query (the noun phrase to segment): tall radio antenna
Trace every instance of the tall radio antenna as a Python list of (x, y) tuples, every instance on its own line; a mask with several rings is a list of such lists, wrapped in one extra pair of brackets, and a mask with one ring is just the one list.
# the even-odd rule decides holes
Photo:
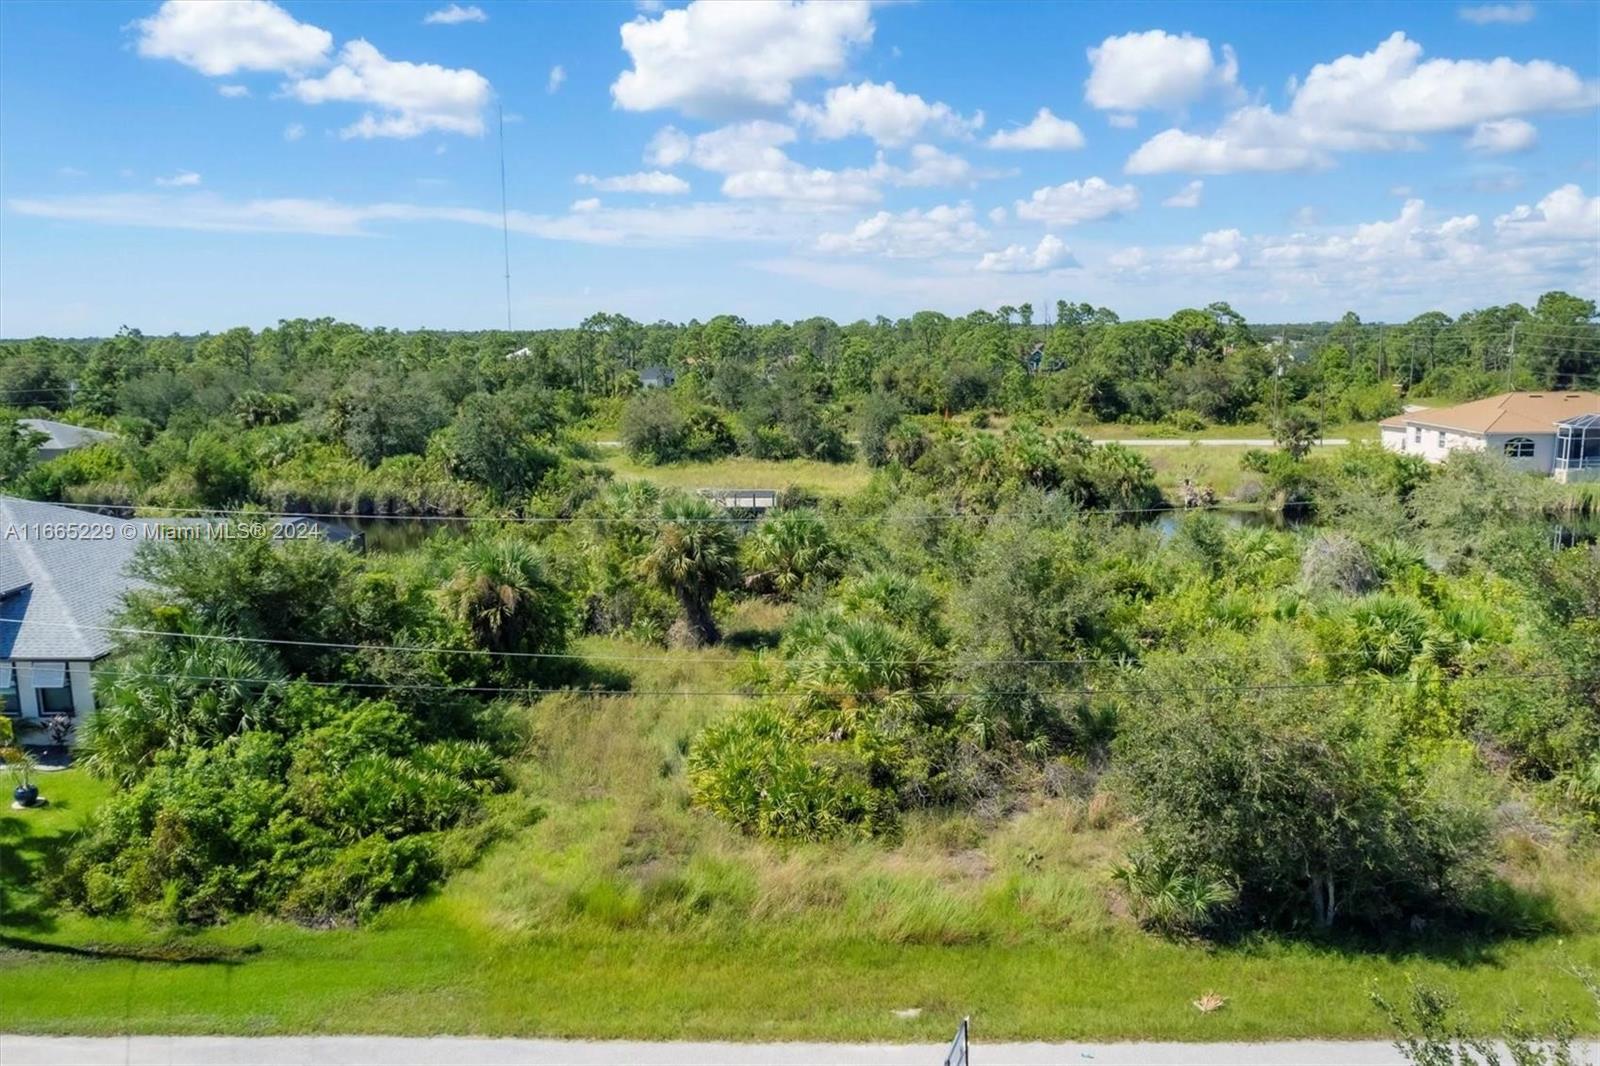
[(512, 329), (511, 281), (509, 257), (509, 240), (503, 110), (502, 105), (497, 100), (497, 117), (499, 140), (500, 181), (502, 198), (502, 225), (507, 331)]

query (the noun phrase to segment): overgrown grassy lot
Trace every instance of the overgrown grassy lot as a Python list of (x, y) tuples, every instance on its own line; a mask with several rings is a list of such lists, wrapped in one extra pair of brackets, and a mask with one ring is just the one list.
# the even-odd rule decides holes
[(842, 496), (858, 491), (868, 483), (872, 471), (860, 462), (830, 463), (803, 459), (771, 461), (729, 457), (707, 462), (686, 462), (652, 466), (637, 463), (619, 449), (605, 449), (605, 463), (621, 478), (627, 480), (648, 480), (664, 487), (694, 490), (702, 488), (783, 489), (792, 486), (831, 496)]
[[(663, 486), (692, 490), (704, 488), (784, 488), (795, 486), (827, 496), (845, 496), (864, 488), (873, 471), (860, 461), (838, 464), (806, 460), (764, 461), (733, 457), (706, 462), (687, 462), (652, 466), (636, 463), (618, 448), (604, 450), (605, 463), (623, 480), (649, 480)], [(1243, 446), (1164, 446), (1134, 447), (1154, 467), (1156, 482), (1170, 497), (1185, 478), (1212, 487), (1219, 497), (1230, 497), (1255, 478), (1240, 469), (1240, 459), (1250, 448)], [(1094, 428), (1124, 430), (1130, 427), (1115, 426)]]
[[(1410, 975), (1456, 992), (1470, 1012), (1487, 1020), (1518, 1004), (1537, 1018), (1565, 1010), (1587, 1018), (1583, 989), (1563, 971), (1572, 964), (1600, 965), (1600, 938), (1593, 929), (1600, 868), (1570, 866), (1557, 849), (1527, 848), (1505, 872), (1515, 882), (1556, 901), (1570, 928), (1529, 941), (1368, 945), (1263, 938), (1223, 947), (1163, 940), (1134, 926), (1108, 876), (1129, 827), (1114, 803), (1039, 798), (1010, 811), (913, 816), (898, 843), (773, 846), (741, 836), (689, 806), (682, 755), (690, 735), (729, 706), (728, 698), (688, 694), (728, 689), (739, 651), (672, 652), (613, 639), (583, 641), (591, 658), (650, 656), (629, 666), (637, 690), (686, 694), (552, 698), (527, 709), (515, 790), (494, 800), (522, 826), (429, 899), (388, 909), (367, 927), (315, 930), (256, 918), (185, 933), (53, 909), (46, 880), (49, 855), (107, 790), (76, 770), (43, 778), (50, 809), (0, 816), (0, 878), (7, 903), (0, 934), (0, 1030), (15, 1032), (437, 1033), (655, 1038), (937, 1040), (965, 1013), (988, 1039), (1230, 1039), (1385, 1035), (1367, 996), (1372, 985), (1396, 991)], [(737, 616), (729, 630), (734, 646), (760, 645), (782, 614), (761, 606)], [(1228, 997), (1226, 1009), (1202, 1016), (1189, 1002), (1209, 990)], [(892, 1012), (920, 1006), (912, 1020)]]

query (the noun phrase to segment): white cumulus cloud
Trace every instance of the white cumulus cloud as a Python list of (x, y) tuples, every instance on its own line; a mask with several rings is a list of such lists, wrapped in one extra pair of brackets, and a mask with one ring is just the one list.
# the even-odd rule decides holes
[(1178, 109), (1216, 89), (1235, 90), (1239, 68), (1231, 46), (1223, 45), (1221, 61), (1217, 59), (1208, 40), (1187, 34), (1174, 35), (1159, 29), (1106, 38), (1099, 46), (1088, 49), (1091, 72), (1085, 86), (1085, 99), (1097, 109), (1128, 113), (1144, 109)]
[(1083, 147), (1085, 142), (1082, 132), (1074, 122), (1056, 117), (1048, 108), (1040, 108), (1033, 120), (1023, 126), (998, 131), (988, 139), (988, 146), (997, 149), (1032, 150), (1071, 150)]
[[(1464, 130), (1537, 112), (1583, 109), (1600, 103), (1600, 85), (1585, 81), (1571, 69), (1539, 59), (1521, 63), (1503, 57), (1491, 60), (1421, 60), (1422, 47), (1397, 31), (1369, 52), (1316, 65), (1305, 78), (1291, 83), (1292, 101), (1283, 113), (1263, 104), (1233, 110), (1212, 133), (1199, 133), (1173, 128), (1153, 136), (1131, 155), (1125, 168), (1129, 173), (1185, 172), (1218, 174), (1235, 172), (1301, 170), (1331, 165), (1334, 152), (1420, 148), (1416, 135)], [(1529, 134), (1521, 126), (1502, 127), (1502, 139), (1513, 143)]]
[(295, 72), (324, 65), (333, 42), (332, 35), (321, 28), (301, 22), (268, 0), (234, 0), (226, 3), (203, 0), (166, 0), (154, 15), (134, 22), (139, 34), (137, 49), (143, 57), (173, 59), (209, 76), (228, 75), (242, 70)]
[(691, 191), (688, 182), (673, 174), (658, 170), (603, 178), (588, 174), (580, 174), (576, 178), (577, 183), (590, 186), (601, 192), (625, 192), (664, 195), (680, 195)]
[(823, 206), (871, 203), (881, 198), (881, 184), (890, 177), (890, 169), (880, 164), (871, 169), (831, 169), (808, 167), (792, 159), (782, 147), (797, 140), (795, 128), (783, 123), (760, 119), (727, 125), (693, 137), (671, 126), (661, 129), (646, 147), (645, 161), (654, 167), (671, 167), (686, 162), (700, 169), (723, 175), (722, 193), (732, 199), (782, 201), (797, 205)]
[(1525, 151), (1535, 146), (1538, 140), (1538, 130), (1530, 123), (1521, 119), (1512, 118), (1479, 123), (1466, 143), (1469, 149), (1488, 154), (1505, 154)]
[(567, 75), (563, 66), (558, 64), (551, 68), (547, 77), (546, 90), (548, 94), (553, 94), (559, 91), (566, 79)]
[(475, 5), (463, 6), (453, 2), (444, 7), (429, 13), (423, 20), (424, 24), (437, 25), (453, 25), (467, 23), (482, 23), (488, 21), (488, 15), (479, 7)]
[(1553, 191), (1533, 206), (1519, 205), (1510, 212), (1495, 218), (1494, 227), (1497, 234), (1507, 241), (1522, 243), (1554, 241), (1571, 241), (1586, 244), (1592, 248), (1600, 245), (1600, 196), (1590, 197), (1576, 184), (1567, 184)]
[(338, 65), (321, 77), (297, 79), (287, 87), (290, 94), (305, 103), (348, 102), (371, 105), (378, 110), (367, 113), (340, 133), (346, 138), (413, 137), (432, 130), (478, 136), (484, 130), (482, 112), (492, 95), (489, 82), (475, 71), (386, 59), (371, 43), (358, 39), (343, 46)]
[(912, 209), (897, 214), (883, 211), (863, 220), (848, 232), (825, 232), (816, 239), (815, 246), (819, 251), (838, 254), (881, 255), (890, 258), (927, 258), (974, 249), (988, 235), (975, 219), (972, 206), (964, 203), (956, 206), (940, 205), (926, 210)]
[(696, 117), (721, 118), (760, 109), (777, 109), (791, 104), (796, 81), (841, 73), (853, 48), (869, 43), (873, 33), (870, 5), (864, 0), (781, 0), (763, 3), (729, 3), (695, 0), (686, 7), (663, 11), (654, 19), (645, 13), (620, 27), (622, 46), (633, 63), (611, 86), (616, 105), (632, 112), (671, 108)]
[(1213, 133), (1197, 134), (1174, 128), (1158, 133), (1135, 150), (1124, 166), (1128, 174), (1182, 173), (1223, 174), (1244, 171), (1281, 171), (1304, 170), (1329, 165), (1332, 157), (1321, 147), (1309, 142), (1294, 122), (1264, 106), (1249, 106), (1233, 111)]
[(1139, 205), (1139, 193), (1133, 185), (1113, 186), (1097, 176), (1080, 181), (1070, 181), (1057, 186), (1040, 188), (1034, 191), (1030, 199), (1015, 201), (1014, 212), (1019, 219), (1043, 222), (1048, 226), (1073, 225), (1131, 211)]
[(305, 127), (299, 123), (291, 123), (283, 129), (283, 137), (285, 141), (292, 142), (297, 141), (303, 138), (305, 134)]
[(1013, 244), (1002, 250), (985, 253), (976, 265), (978, 271), (1005, 273), (1036, 273), (1071, 264), (1071, 254), (1066, 244), (1053, 234), (1046, 234), (1035, 247), (1031, 248), (1023, 244)]
[(881, 153), (869, 172), (893, 185), (905, 187), (936, 187), (972, 184), (977, 176), (968, 160), (928, 144), (918, 144), (909, 149), (910, 167), (901, 167), (886, 163)]
[(984, 120), (981, 111), (970, 117), (962, 116), (944, 102), (928, 102), (917, 94), (900, 92), (892, 82), (880, 84), (864, 80), (860, 84), (836, 86), (827, 91), (820, 106), (806, 103), (796, 104), (791, 114), (796, 121), (810, 128), (816, 137), (823, 140), (838, 139), (854, 135), (864, 135), (883, 145), (893, 146), (903, 145), (927, 133), (957, 137), (966, 136), (982, 126)]
[(1490, 3), (1478, 5), (1464, 6), (1458, 9), (1458, 14), (1462, 19), (1479, 25), (1492, 24), (1521, 24), (1531, 21), (1535, 16), (1534, 4), (1527, 2), (1517, 3)]
[(167, 177), (159, 177), (155, 179), (155, 184), (164, 187), (192, 187), (199, 186), (202, 181), (201, 175), (193, 171), (184, 170)]
[(1180, 190), (1162, 201), (1163, 206), (1175, 208), (1195, 208), (1200, 205), (1204, 183), (1197, 179), (1189, 182)]
[(1521, 63), (1502, 57), (1487, 61), (1439, 59), (1421, 61), (1422, 47), (1398, 30), (1371, 51), (1359, 56), (1348, 55), (1314, 67), (1294, 94), (1290, 115), (1313, 128), (1391, 133), (1423, 133), (1463, 129), (1481, 122), (1531, 113), (1592, 107), (1600, 100), (1600, 87), (1579, 77), (1572, 69), (1539, 59)]

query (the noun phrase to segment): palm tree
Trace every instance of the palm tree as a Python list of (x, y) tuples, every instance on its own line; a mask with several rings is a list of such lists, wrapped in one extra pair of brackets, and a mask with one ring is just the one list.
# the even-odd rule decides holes
[(738, 579), (737, 538), (722, 509), (699, 497), (675, 496), (663, 500), (655, 545), (641, 562), (642, 573), (676, 596), (681, 607), (682, 644), (693, 648), (716, 642), (721, 638), (710, 609), (718, 591), (732, 586)]
[(527, 650), (526, 645), (536, 645), (541, 650), (564, 645), (567, 613), (562, 607), (563, 595), (548, 574), (544, 557), (535, 548), (518, 541), (477, 542), (468, 549), (461, 565), (439, 594), (446, 612), (465, 625), (477, 646), (495, 652)]
[(779, 599), (791, 599), (805, 588), (831, 580), (839, 571), (839, 551), (824, 520), (813, 511), (803, 509), (784, 512), (763, 521), (745, 541), (746, 557), (753, 571), (746, 578), (746, 586), (764, 589)]

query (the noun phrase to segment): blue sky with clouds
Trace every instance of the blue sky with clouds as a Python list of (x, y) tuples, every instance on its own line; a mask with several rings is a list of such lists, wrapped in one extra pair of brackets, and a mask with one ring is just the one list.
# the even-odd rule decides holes
[(596, 310), (678, 320), (731, 311), (756, 321), (824, 314), (837, 318), (1085, 299), (1136, 317), (1224, 298), (1258, 321), (1335, 316), (1350, 308), (1373, 320), (1532, 298), (1551, 287), (1600, 296), (1599, 7), (1591, 3), (1373, 4), (636, 3), (9, 3), (0, 6), (0, 335), (197, 331), (318, 314), (392, 327), (484, 328), (504, 323), (497, 113), (504, 111), (515, 325), (567, 325)]

